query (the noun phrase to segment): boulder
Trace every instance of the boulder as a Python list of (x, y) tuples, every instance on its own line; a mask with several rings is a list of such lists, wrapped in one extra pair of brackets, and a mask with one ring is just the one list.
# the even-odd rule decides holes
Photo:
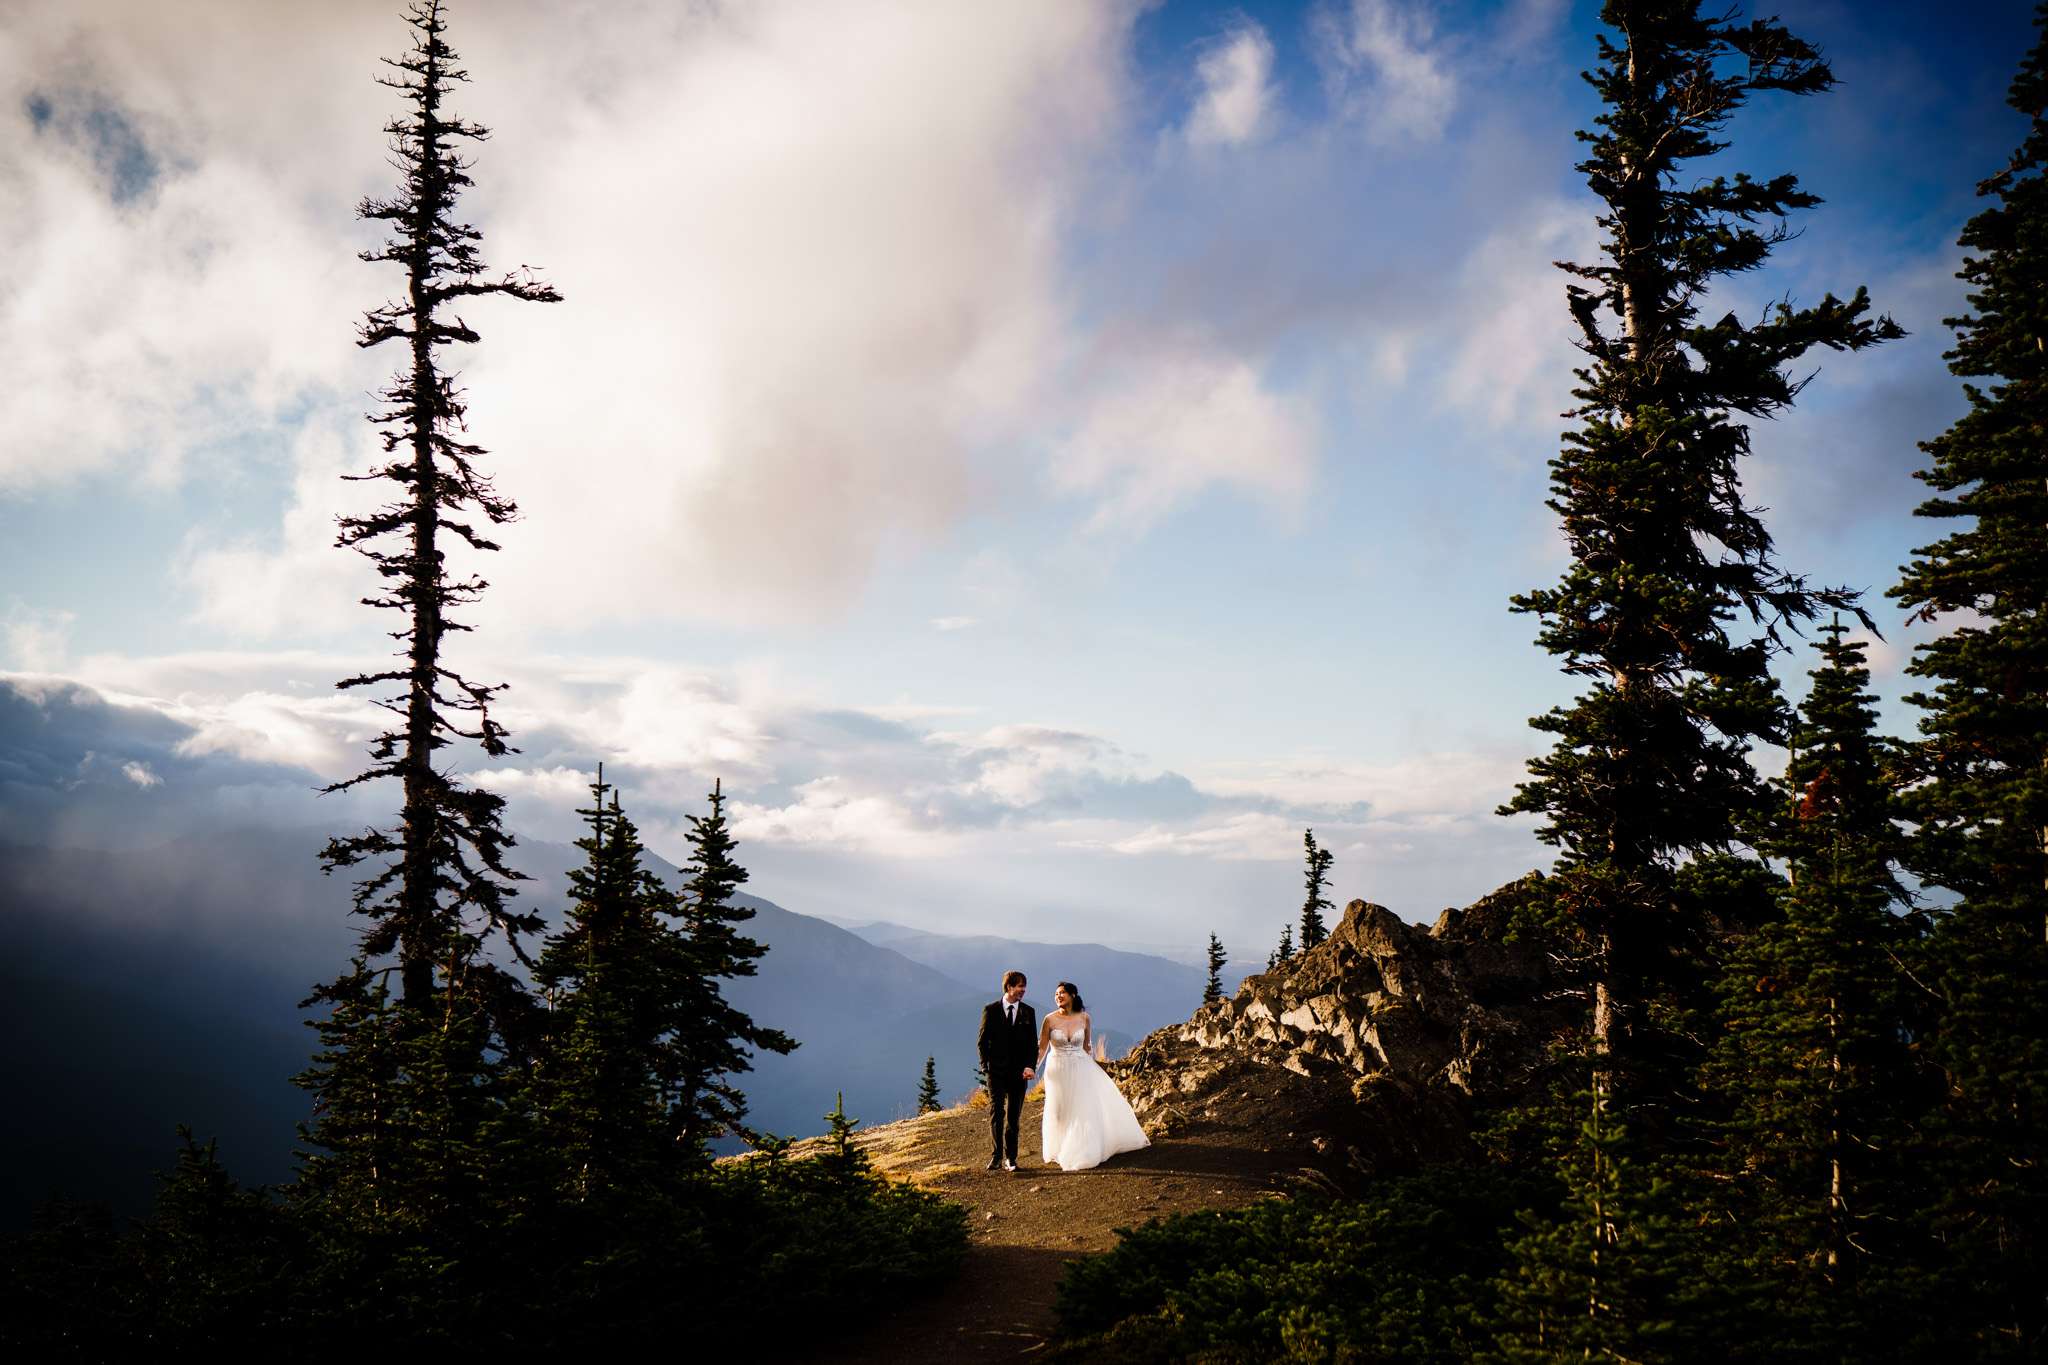
[(1205, 1005), (1187, 1022), (1154, 1032), (1112, 1068), (1143, 1123), (1164, 1134), (1216, 1113), (1282, 1135), (1315, 1164), (1342, 1163), (1371, 1172), (1454, 1158), (1468, 1150), (1474, 1104), (1512, 1100), (1533, 1082), (1552, 1038), (1574, 1024), (1569, 1002), (1554, 1000), (1548, 967), (1540, 949), (1510, 937), (1517, 910), (1546, 894), (1545, 878), (1534, 872), (1464, 909), (1447, 909), (1430, 929), (1409, 924), (1382, 906), (1353, 899), (1327, 941), (1272, 970), (1246, 977), (1235, 996)]

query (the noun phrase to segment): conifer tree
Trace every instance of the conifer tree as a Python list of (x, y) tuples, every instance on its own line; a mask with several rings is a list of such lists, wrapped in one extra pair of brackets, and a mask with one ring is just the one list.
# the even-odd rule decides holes
[(827, 1145), (815, 1159), (829, 1186), (845, 1190), (860, 1190), (872, 1188), (876, 1179), (872, 1160), (853, 1136), (861, 1120), (845, 1115), (842, 1092), (835, 1092), (835, 1107), (823, 1116), (828, 1124)]
[(1209, 937), (1207, 952), (1207, 976), (1202, 1000), (1205, 1005), (1221, 1000), (1223, 993), (1221, 971), (1227, 961), (1227, 955), (1218, 937), (1212, 932)]
[(706, 816), (689, 816), (692, 855), (676, 908), (689, 952), (689, 972), (662, 1076), (669, 1089), (672, 1122), (680, 1141), (693, 1148), (734, 1129), (745, 1115), (744, 1096), (729, 1078), (751, 1069), (749, 1048), (788, 1054), (798, 1043), (780, 1031), (758, 1025), (723, 996), (719, 981), (753, 974), (767, 948), (737, 931), (755, 912), (731, 899), (749, 875), (733, 858), (735, 846), (727, 825), (721, 783), (715, 781)]
[(1742, 1277), (1763, 1279), (1783, 1314), (1810, 1314), (1809, 1338), (1843, 1343), (1858, 1322), (1868, 1331), (1900, 1297), (1894, 1269), (1907, 1249), (1900, 1234), (1911, 1213), (1905, 1180), (1917, 1092), (1908, 1044), (1912, 1015), (1903, 963), (1911, 954), (1911, 921), (1895, 913), (1908, 899), (1892, 868), (1903, 844), (1894, 822), (1885, 744), (1877, 735), (1863, 647), (1837, 619), (1824, 629), (1811, 691), (1800, 712), (1785, 780), (1791, 811), (1770, 849), (1789, 863), (1792, 880), (1781, 895), (1783, 918), (1760, 928), (1735, 952), (1722, 983), (1724, 1033), (1708, 1070), (1718, 1090), (1732, 1099), (1725, 1138), (1724, 1226), (1740, 1227), (1732, 1252)]
[(1681, 1298), (1690, 1267), (1684, 1256), (1683, 1216), (1674, 1189), (1651, 1168), (1639, 1167), (1629, 1154), (1626, 1130), (1614, 1123), (1596, 1124), (1589, 1114), (1574, 1144), (1557, 1153), (1565, 1202), (1554, 1220), (1524, 1214), (1525, 1234), (1511, 1245), (1513, 1266), (1500, 1285), (1500, 1322), (1494, 1343), (1499, 1359), (1518, 1365), (1541, 1365), (1564, 1360), (1655, 1361), (1705, 1358), (1672, 1348), (1685, 1344)]
[[(1784, 217), (1819, 202), (1790, 176), (1686, 179), (1685, 163), (1723, 151), (1725, 122), (1756, 92), (1821, 93), (1835, 79), (1814, 48), (1773, 22), (1702, 16), (1695, 0), (1607, 0), (1597, 69), (1587, 76), (1606, 104), (1580, 170), (1605, 205), (1603, 260), (1569, 264), (1568, 305), (1591, 363), (1577, 372), (1580, 426), (1552, 461), (1552, 508), (1559, 513), (1574, 560), (1558, 585), (1513, 597), (1513, 609), (1540, 617), (1539, 641), (1572, 676), (1593, 680), (1577, 701), (1531, 721), (1558, 740), (1503, 812), (1541, 815), (1540, 837), (1559, 848), (1557, 883), (1567, 915), (1595, 947), (1591, 1043), (1601, 1104), (1660, 950), (1675, 937), (1672, 885), (1680, 859), (1740, 843), (1768, 803), (1746, 757), (1752, 742), (1784, 740), (1789, 714), (1767, 667), (1784, 629), (1831, 607), (1856, 610), (1847, 590), (1812, 588), (1774, 563), (1772, 538), (1741, 492), (1738, 465), (1750, 448), (1744, 417), (1770, 417), (1790, 403), (1802, 385), (1783, 368), (1816, 346), (1854, 350), (1901, 334), (1889, 319), (1869, 320), (1866, 291), (1799, 310), (1786, 303), (1752, 326), (1730, 314), (1707, 326), (1696, 319), (1698, 297), (1720, 277), (1758, 268), (1787, 233)], [(1755, 633), (1742, 639), (1729, 626), (1740, 616)]]
[(1579, 169), (1604, 205), (1602, 259), (1568, 264), (1567, 301), (1589, 364), (1576, 372), (1579, 425), (1552, 462), (1550, 507), (1560, 515), (1573, 560), (1558, 585), (1513, 597), (1512, 609), (1539, 616), (1539, 643), (1588, 686), (1576, 701), (1531, 721), (1557, 740), (1502, 812), (1541, 815), (1540, 837), (1557, 847), (1556, 907), (1584, 953), (1590, 975), (1583, 1178), (1573, 1202), (1604, 1254), (1575, 1310), (1614, 1340), (1639, 1334), (1619, 1291), (1650, 1244), (1621, 1215), (1647, 1196), (1615, 1184), (1620, 1134), (1648, 1135), (1670, 1118), (1659, 1111), (1680, 1040), (1655, 1037), (1649, 1009), (1672, 976), (1689, 970), (1677, 955), (1696, 931), (1680, 894), (1680, 865), (1752, 839), (1768, 807), (1767, 791), (1747, 760), (1753, 742), (1785, 740), (1790, 715), (1767, 667), (1782, 634), (1828, 608), (1855, 610), (1849, 591), (1815, 588), (1776, 565), (1771, 537), (1743, 496), (1738, 468), (1751, 443), (1742, 418), (1768, 418), (1790, 404), (1802, 385), (1785, 368), (1817, 346), (1852, 351), (1901, 334), (1889, 318), (1869, 319), (1867, 292), (1798, 309), (1785, 302), (1751, 325), (1731, 314), (1702, 325), (1697, 301), (1720, 278), (1758, 268), (1787, 233), (1787, 215), (1819, 202), (1790, 175), (1693, 177), (1686, 164), (1724, 151), (1726, 122), (1756, 93), (1822, 93), (1835, 79), (1815, 49), (1774, 22), (1701, 11), (1697, 0), (1606, 0), (1592, 83), (1605, 105)]
[(600, 768), (583, 815), (591, 833), (576, 842), (587, 861), (570, 873), (571, 905), (562, 929), (547, 940), (533, 976), (549, 1004), (546, 1041), (534, 1075), (541, 1142), (567, 1182), (560, 1192), (579, 1202), (609, 1193), (631, 1193), (649, 1183), (672, 1153), (658, 1079), (666, 1037), (675, 1026), (675, 998), (688, 986), (689, 945), (662, 917), (673, 899), (643, 862), (638, 832)]
[[(491, 1132), (504, 1111), (509, 1068), (489, 1059), (485, 1010), (466, 997), (444, 992), (445, 1012), (428, 1026), (388, 994), (386, 970), (374, 970), (358, 957), (346, 974), (317, 990), (331, 1012), (312, 1024), (323, 1043), (308, 1069), (293, 1080), (314, 1095), (314, 1119), (299, 1129), (306, 1151), (287, 1197), (310, 1215), (333, 1253), (343, 1262), (360, 1259), (364, 1245), (380, 1243), (391, 1250), (389, 1263), (369, 1268), (372, 1276), (416, 1274), (431, 1264), (448, 1269), (486, 1245), (505, 1209)], [(431, 1292), (459, 1292), (456, 1279), (443, 1274)]]
[(1269, 956), (1268, 971), (1274, 970), (1290, 962), (1295, 955), (1295, 948), (1292, 924), (1285, 924), (1283, 928), (1281, 937), (1275, 951)]
[(302, 1153), (297, 1180), (291, 1188), (295, 1199), (323, 1206), (325, 1219), (336, 1226), (377, 1218), (396, 1199), (392, 1179), (398, 1164), (400, 1070), (395, 1022), (385, 981), (359, 957), (347, 972), (322, 989), (331, 1009), (325, 1019), (306, 1021), (322, 1042), (307, 1070), (292, 1079), (312, 1095), (313, 1119), (299, 1126), (299, 1139), (316, 1150)]
[(2048, 955), (2048, 558), (2048, 202), (2048, 5), (2036, 10), (2038, 38), (2010, 86), (2008, 103), (2029, 121), (2010, 163), (1977, 187), (1990, 204), (1968, 222), (1960, 237), (1969, 313), (1946, 321), (1956, 334), (1948, 368), (1965, 382), (1969, 411), (1923, 449), (1932, 463), (1918, 476), (1936, 492), (1916, 512), (1956, 526), (1944, 539), (1918, 550), (1891, 595), (1946, 633), (1917, 648), (1907, 673), (1933, 686), (1907, 699), (1924, 709), (1907, 807), (1917, 830), (1909, 856), (1913, 872), (1957, 896), (1935, 925), (1929, 961), (1943, 999), (1931, 1050), (1946, 1074), (1953, 1100), (1943, 1141), (1939, 1230), (1966, 1279), (1984, 1286), (1983, 1316), (2009, 1352), (2040, 1351), (2048, 1322), (2038, 1284), (2048, 1240)]
[(935, 1057), (928, 1056), (921, 1079), (917, 1098), (918, 1114), (937, 1112), (941, 1107), (939, 1089), (935, 1071)]
[[(160, 1187), (150, 1216), (138, 1224), (133, 1254), (152, 1346), (172, 1357), (215, 1354), (225, 1348), (266, 1344), (287, 1350), (294, 1335), (291, 1296), (306, 1268), (296, 1255), (301, 1246), (282, 1210), (260, 1189), (242, 1189), (219, 1161), (214, 1140), (200, 1146), (186, 1125), (177, 1128), (181, 1145), (173, 1170), (159, 1174)], [(105, 1297), (108, 1285), (93, 1285)]]
[(1333, 859), (1333, 854), (1318, 847), (1311, 828), (1304, 831), (1307, 894), (1300, 920), (1300, 948), (1305, 951), (1327, 940), (1328, 929), (1320, 911), (1334, 908), (1333, 903), (1322, 894)]
[(408, 352), (374, 414), (387, 460), (360, 478), (395, 484), (394, 500), (367, 515), (340, 517), (338, 544), (357, 550), (376, 566), (384, 591), (364, 603), (401, 614), (399, 666), (344, 679), (339, 688), (393, 686), (377, 703), (403, 721), (375, 738), (369, 768), (326, 789), (337, 792), (374, 779), (395, 778), (403, 785), (399, 826), (331, 840), (322, 854), (325, 870), (381, 863), (355, 890), (354, 910), (370, 919), (362, 950), (372, 959), (398, 955), (402, 1006), (422, 1021), (433, 1006), (436, 983), (497, 1002), (515, 994), (501, 974), (477, 957), (484, 938), (499, 933), (523, 959), (519, 935), (539, 932), (540, 920), (508, 905), (517, 875), (503, 860), (512, 838), (500, 826), (501, 796), (460, 785), (435, 759), (455, 739), (472, 739), (492, 758), (511, 751), (489, 707), (503, 685), (473, 683), (449, 666), (442, 647), (449, 632), (470, 630), (449, 613), (479, 597), (483, 579), (451, 574), (446, 555), (454, 540), (477, 552), (497, 549), (476, 519), (495, 526), (513, 519), (517, 510), (476, 466), (483, 448), (460, 439), (467, 409), (439, 350), (479, 336), (455, 309), (467, 300), (497, 295), (530, 302), (558, 302), (555, 290), (522, 274), (489, 277), (477, 249), (480, 233), (453, 217), (456, 196), (471, 183), (461, 145), (485, 139), (487, 131), (444, 107), (454, 87), (468, 79), (446, 41), (442, 0), (415, 0), (406, 16), (415, 33), (412, 49), (379, 82), (399, 91), (410, 109), (386, 126), (403, 183), (394, 198), (365, 198), (357, 216), (391, 226), (391, 235), (362, 258), (404, 267), (405, 297), (368, 311), (358, 333), (361, 347), (400, 341)]

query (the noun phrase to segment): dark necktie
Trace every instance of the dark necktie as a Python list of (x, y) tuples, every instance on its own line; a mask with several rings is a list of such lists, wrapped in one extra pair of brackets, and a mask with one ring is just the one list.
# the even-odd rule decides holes
[(1007, 1007), (1008, 1022), (1013, 1028), (1016, 1016), (1016, 1006), (1012, 1004)]

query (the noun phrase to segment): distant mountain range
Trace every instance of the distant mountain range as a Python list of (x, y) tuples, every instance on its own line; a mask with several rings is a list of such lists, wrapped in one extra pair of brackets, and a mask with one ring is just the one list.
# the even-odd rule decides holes
[(1052, 1010), (1055, 984), (1070, 981), (1081, 994), (1098, 1036), (1104, 1039), (1113, 1055), (1120, 1055), (1147, 1034), (1166, 1023), (1186, 1019), (1200, 1001), (1206, 971), (1161, 957), (1119, 950), (1092, 943), (1048, 944), (991, 936), (942, 935), (883, 921), (853, 927), (856, 935), (960, 981), (974, 983), (985, 998), (994, 998), (1003, 975), (1010, 969), (1024, 971), (1029, 981), (1027, 996), (1043, 1014)]
[[(305, 1066), (314, 1040), (297, 1002), (345, 964), (355, 938), (347, 878), (321, 876), (315, 856), (328, 831), (240, 830), (127, 853), (0, 844), (0, 914), (9, 949), (0, 970), (0, 1077), (12, 1119), (0, 1132), (0, 1220), (18, 1228), (35, 1203), (56, 1192), (139, 1213), (155, 1188), (151, 1172), (170, 1164), (176, 1123), (219, 1138), (223, 1161), (248, 1184), (289, 1179), (294, 1133), (308, 1100), (288, 1079)], [(1187, 1018), (1200, 1001), (1204, 971), (1177, 961), (1089, 944), (1049, 945), (988, 936), (950, 936), (880, 922), (850, 928), (743, 895), (756, 914), (745, 931), (771, 948), (756, 976), (726, 983), (729, 996), (756, 1019), (800, 1039), (793, 1055), (760, 1057), (745, 1081), (753, 1124), (775, 1133), (813, 1134), (841, 1091), (850, 1115), (878, 1123), (909, 1114), (927, 1055), (950, 1102), (972, 1087), (975, 1020), (1008, 968), (1028, 973), (1031, 1000), (1048, 1011), (1056, 978), (1079, 986), (1114, 1055), (1159, 1026)], [(525, 900), (559, 923), (567, 872), (582, 856), (569, 845), (522, 842), (513, 850)], [(671, 864), (653, 860), (670, 886), (680, 880)]]

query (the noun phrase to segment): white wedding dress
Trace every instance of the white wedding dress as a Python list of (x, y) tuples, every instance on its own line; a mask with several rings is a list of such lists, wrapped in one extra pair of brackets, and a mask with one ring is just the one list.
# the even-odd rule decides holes
[(1043, 1159), (1068, 1171), (1092, 1168), (1110, 1156), (1148, 1146), (1149, 1141), (1116, 1084), (1087, 1052), (1085, 1031), (1070, 1036), (1052, 1024), (1044, 1078), (1042, 1133)]

